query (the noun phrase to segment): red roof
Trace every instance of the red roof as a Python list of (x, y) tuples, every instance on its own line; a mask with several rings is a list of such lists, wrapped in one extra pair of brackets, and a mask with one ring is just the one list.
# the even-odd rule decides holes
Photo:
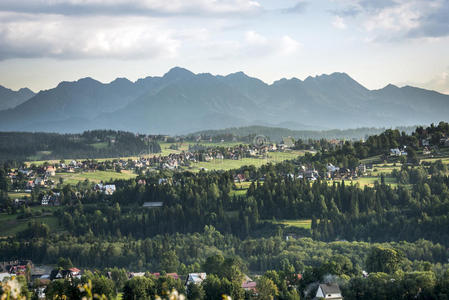
[(73, 273), (78, 273), (81, 271), (77, 268), (70, 268), (69, 270)]

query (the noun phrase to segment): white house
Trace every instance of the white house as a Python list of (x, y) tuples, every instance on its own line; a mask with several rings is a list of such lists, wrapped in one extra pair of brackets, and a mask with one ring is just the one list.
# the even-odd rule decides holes
[(335, 283), (327, 283), (325, 284), (320, 284), (317, 291), (315, 298), (316, 299), (325, 299), (342, 300), (343, 298), (340, 291), (339, 286)]
[(113, 185), (105, 185), (104, 188), (104, 193), (107, 195), (112, 195), (116, 190), (116, 186), (112, 184)]
[(206, 273), (189, 273), (185, 284), (186, 288), (189, 284), (193, 283), (196, 284), (200, 284), (206, 279), (207, 275)]

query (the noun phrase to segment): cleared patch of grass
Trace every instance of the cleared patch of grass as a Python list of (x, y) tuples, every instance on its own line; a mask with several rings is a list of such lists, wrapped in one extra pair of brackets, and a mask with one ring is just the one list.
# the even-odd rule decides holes
[(57, 182), (59, 181), (59, 178), (63, 178), (64, 184), (77, 184), (78, 182), (82, 182), (86, 180), (86, 179), (93, 182), (97, 182), (97, 183), (101, 181), (106, 182), (111, 180), (126, 180), (134, 178), (138, 175), (134, 174), (129, 171), (123, 171), (119, 173), (112, 171), (95, 171), (93, 172), (67, 173), (57, 173), (52, 179)]
[(298, 228), (311, 229), (311, 219), (303, 219), (299, 220), (288, 220), (270, 221), (275, 224), (280, 224), (284, 225), (288, 227), (294, 227)]
[[(380, 183), (381, 182), (381, 178), (377, 176), (367, 176), (363, 177), (360, 177), (356, 179), (352, 180), (345, 180), (345, 185), (349, 185), (352, 183), (353, 185), (358, 184), (359, 184), (362, 189), (365, 186), (373, 187), (375, 183), (376, 182)], [(398, 185), (396, 178), (390, 177), (385, 177), (385, 184), (390, 185), (394, 187)], [(341, 183), (341, 180), (334, 180), (336, 181), (330, 180), (329, 179), (328, 184), (331, 185), (335, 182)]]
[(28, 226), (28, 222), (32, 220), (36, 220), (43, 223), (47, 224), (52, 232), (62, 231), (64, 229), (60, 226), (59, 226), (57, 218), (53, 216), (45, 214), (41, 216), (37, 216), (25, 219), (17, 219), (17, 214), (11, 215), (6, 214), (1, 212), (0, 217), (0, 237), (12, 236), (16, 234), (21, 231), (25, 230)]
[(8, 192), (8, 197), (11, 199), (16, 199), (16, 198), (20, 199), (26, 197), (31, 197), (30, 193), (20, 192)]
[(108, 142), (100, 142), (91, 144), (90, 145), (96, 149), (104, 149), (108, 147)]

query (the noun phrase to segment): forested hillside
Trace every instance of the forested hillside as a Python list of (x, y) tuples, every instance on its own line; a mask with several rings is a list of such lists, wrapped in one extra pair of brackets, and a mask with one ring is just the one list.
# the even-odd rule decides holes
[[(43, 160), (75, 158), (93, 158), (116, 157), (137, 155), (143, 151), (148, 151), (148, 138), (147, 140), (132, 133), (107, 130), (96, 130), (94, 131), (88, 131), (81, 134), (34, 133), (18, 132), (0, 132), (0, 161), (13, 160), (23, 161), (28, 160)], [(152, 143), (151, 149), (155, 152), (159, 152), (160, 148), (157, 143)]]

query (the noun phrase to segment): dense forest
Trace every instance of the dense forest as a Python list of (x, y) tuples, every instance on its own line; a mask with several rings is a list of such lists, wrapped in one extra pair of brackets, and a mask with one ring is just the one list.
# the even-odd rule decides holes
[(34, 133), (18, 132), (0, 132), (0, 161), (5, 161), (9, 160), (22, 161), (36, 159), (43, 160), (75, 158), (92, 158), (119, 157), (137, 155), (144, 151), (148, 152), (148, 149), (155, 153), (160, 152), (160, 147), (157, 142), (132, 133), (119, 131), (105, 130), (96, 130), (92, 131), (87, 131), (81, 134)]

